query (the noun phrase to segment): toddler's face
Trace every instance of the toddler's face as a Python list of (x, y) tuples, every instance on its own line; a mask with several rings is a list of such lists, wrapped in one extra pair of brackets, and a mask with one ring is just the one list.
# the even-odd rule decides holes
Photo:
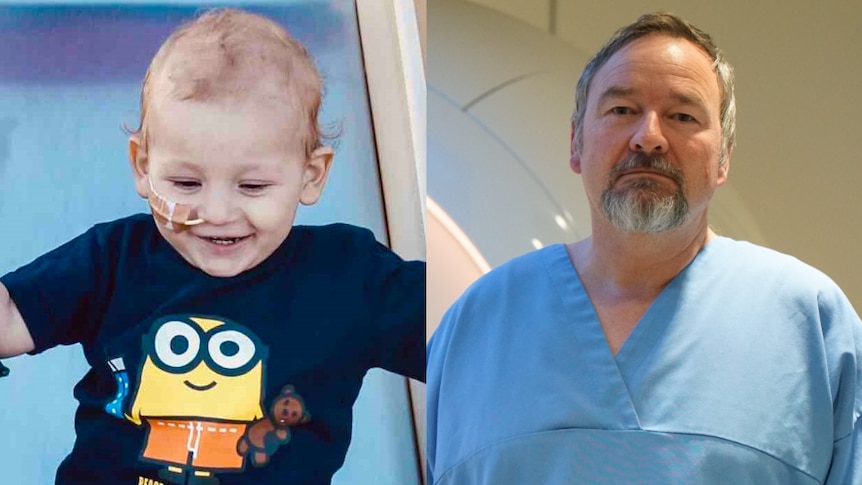
[[(331, 158), (331, 151), (320, 150), (308, 160), (296, 130), (299, 125), (283, 103), (237, 102), (208, 102), (161, 100), (151, 111), (149, 129), (151, 133), (146, 161), (133, 161), (137, 191), (143, 198), (149, 194), (149, 182), (163, 198), (194, 207), (205, 222), (176, 233), (158, 224), (160, 233), (190, 264), (213, 276), (230, 277), (255, 267), (272, 254), (287, 237), (294, 221), (298, 203), (311, 204), (317, 201), (323, 188)], [(139, 144), (134, 135), (131, 141), (133, 152)]]

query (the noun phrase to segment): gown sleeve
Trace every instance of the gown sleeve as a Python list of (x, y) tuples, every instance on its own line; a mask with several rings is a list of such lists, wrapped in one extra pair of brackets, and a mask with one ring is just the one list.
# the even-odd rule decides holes
[(437, 464), (438, 414), (443, 371), (445, 364), (445, 358), (446, 348), (450, 340), (452, 329), (457, 326), (463, 296), (450, 307), (444, 315), (437, 329), (429, 340), (426, 351), (427, 370), (428, 378), (426, 392), (426, 447), (427, 451), (426, 462), (426, 484), (434, 485), (439, 476), (435, 478), (434, 474)]
[(832, 454), (832, 461), (824, 485), (853, 485), (862, 484), (862, 423), (859, 419), (862, 414), (862, 323), (845, 296), (838, 289), (838, 294), (832, 298), (820, 298), (821, 314), (824, 325), (824, 334), (831, 372), (830, 383), (833, 390), (833, 406), (834, 440)]

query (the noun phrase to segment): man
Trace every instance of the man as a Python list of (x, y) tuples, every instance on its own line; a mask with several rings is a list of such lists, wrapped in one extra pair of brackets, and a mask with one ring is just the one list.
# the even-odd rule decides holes
[(481, 278), (450, 309), (428, 346), (428, 429), (429, 475), (433, 484), (533, 485), (596, 483), (623, 484), (862, 484), (862, 424), (856, 424), (862, 408), (862, 323), (841, 291), (827, 276), (791, 257), (716, 235), (707, 223), (707, 208), (714, 191), (726, 182), (734, 143), (735, 113), (732, 70), (709, 36), (676, 15), (648, 14), (618, 32), (587, 65), (577, 86), (570, 167), (582, 176), (591, 209), (592, 237), (572, 244), (552, 246), (515, 259)]

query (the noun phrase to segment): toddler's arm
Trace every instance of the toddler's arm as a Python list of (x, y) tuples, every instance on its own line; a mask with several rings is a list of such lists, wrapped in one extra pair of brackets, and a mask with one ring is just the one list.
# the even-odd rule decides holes
[(0, 282), (0, 358), (15, 356), (27, 352), (31, 351), (35, 348), (35, 344), (25, 323), (13, 300), (11, 298), (5, 286)]

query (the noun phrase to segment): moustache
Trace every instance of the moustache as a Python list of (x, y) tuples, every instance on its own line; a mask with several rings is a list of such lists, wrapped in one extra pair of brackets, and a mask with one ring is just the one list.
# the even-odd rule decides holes
[(617, 164), (612, 168), (609, 174), (609, 186), (612, 186), (620, 177), (629, 172), (634, 170), (643, 169), (651, 171), (670, 178), (676, 182), (679, 187), (683, 187), (684, 177), (682, 171), (673, 166), (665, 156), (661, 155), (653, 155), (641, 153), (634, 153)]

